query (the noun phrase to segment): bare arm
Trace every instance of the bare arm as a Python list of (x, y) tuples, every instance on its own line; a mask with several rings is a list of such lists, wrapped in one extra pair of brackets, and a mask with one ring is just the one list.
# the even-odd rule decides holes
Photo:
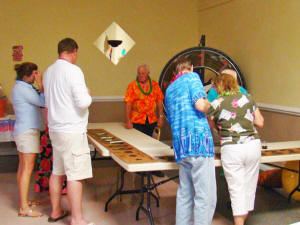
[(213, 118), (207, 118), (208, 122), (209, 125), (211, 129), (216, 129), (217, 131), (217, 127), (214, 121), (213, 122)]
[(201, 98), (197, 100), (195, 104), (195, 108), (199, 111), (205, 113), (207, 112), (210, 107), (210, 104), (208, 100), (203, 98)]
[(125, 107), (126, 121), (126, 126), (124, 126), (128, 129), (132, 129), (133, 127), (133, 125), (130, 119), (131, 112), (132, 108), (132, 104), (127, 102)]
[(158, 118), (157, 127), (161, 128), (162, 126), (163, 128), (164, 118), (163, 109), (163, 105), (162, 101), (159, 101), (157, 104), (158, 114)]
[(264, 124), (264, 119), (259, 109), (257, 108), (254, 112), (254, 125), (258, 127), (259, 128), (263, 128)]

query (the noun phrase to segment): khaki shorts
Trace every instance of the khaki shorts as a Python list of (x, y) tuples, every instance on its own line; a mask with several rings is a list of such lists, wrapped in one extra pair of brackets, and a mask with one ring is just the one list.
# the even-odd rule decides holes
[(24, 153), (40, 153), (40, 131), (36, 129), (30, 129), (16, 136), (14, 136), (14, 138), (17, 148), (18, 151)]
[(53, 149), (53, 168), (52, 173), (56, 175), (66, 175), (68, 181), (75, 180), (80, 180), (92, 177), (92, 167), (91, 163), (90, 150), (88, 144), (87, 137), (86, 133), (69, 133), (51, 132), (49, 133)]

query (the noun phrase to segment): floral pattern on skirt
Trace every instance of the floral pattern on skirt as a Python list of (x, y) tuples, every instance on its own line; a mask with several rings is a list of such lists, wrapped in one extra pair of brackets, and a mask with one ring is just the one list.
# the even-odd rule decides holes
[[(34, 189), (35, 192), (39, 192), (48, 191), (49, 189), (49, 179), (51, 174), (53, 161), (52, 151), (52, 147), (49, 135), (48, 127), (47, 129), (41, 132), (40, 147), (40, 154), (38, 154), (37, 161), (38, 169), (36, 173), (36, 179), (35, 177), (36, 183)], [(66, 179), (63, 184), (63, 194), (66, 190)]]

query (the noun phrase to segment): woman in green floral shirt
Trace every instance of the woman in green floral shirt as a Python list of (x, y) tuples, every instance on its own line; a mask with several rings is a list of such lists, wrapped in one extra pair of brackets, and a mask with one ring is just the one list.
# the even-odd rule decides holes
[(240, 93), (237, 81), (231, 75), (223, 73), (215, 79), (215, 84), (218, 94), (218, 98), (211, 103), (211, 107), (207, 115), (209, 119), (213, 121), (219, 132), (221, 147), (221, 160), (228, 186), (231, 200), (231, 204), (234, 218), (234, 225), (243, 225), (248, 214), (248, 212), (254, 210), (254, 205), (255, 195), (258, 177), (261, 154), (261, 143), (257, 131), (254, 125), (262, 129), (264, 120), (251, 95)]

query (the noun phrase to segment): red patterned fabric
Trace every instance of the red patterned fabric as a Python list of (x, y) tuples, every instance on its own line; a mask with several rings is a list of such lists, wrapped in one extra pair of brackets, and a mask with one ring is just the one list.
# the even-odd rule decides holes
[[(147, 117), (150, 124), (157, 122), (158, 118), (157, 119), (156, 111), (157, 103), (163, 100), (164, 98), (163, 94), (158, 84), (158, 83), (153, 80), (151, 80), (152, 84), (152, 92), (148, 95), (143, 94), (139, 88), (138, 85), (137, 81), (134, 81), (129, 84), (127, 90), (126, 95), (124, 101), (132, 104), (132, 109), (130, 117), (132, 123), (145, 124), (146, 120), (146, 116)], [(147, 90), (143, 90), (147, 93), (149, 90), (150, 85), (148, 80), (148, 86)]]

